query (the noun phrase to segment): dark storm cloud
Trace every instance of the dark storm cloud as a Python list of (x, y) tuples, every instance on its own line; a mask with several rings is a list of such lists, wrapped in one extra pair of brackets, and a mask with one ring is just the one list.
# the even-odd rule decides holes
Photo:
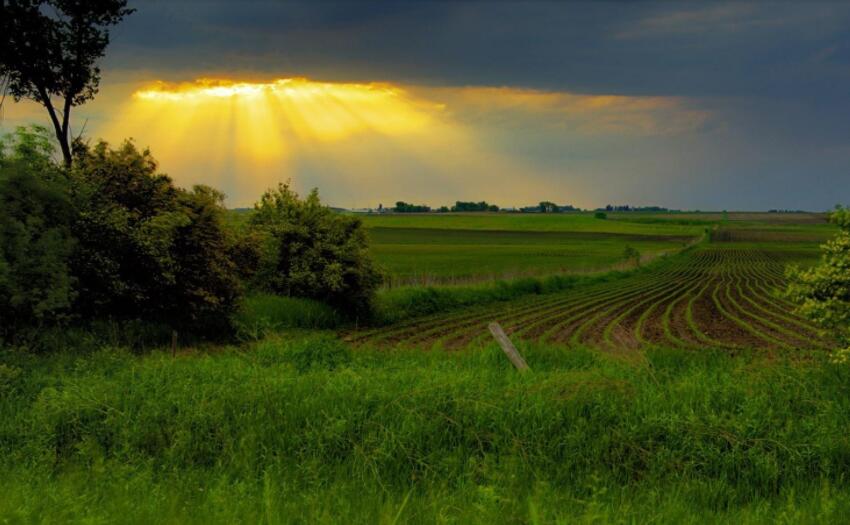
[[(432, 104), (447, 106), (446, 115), (484, 151), (466, 164), (465, 179), (457, 178), (458, 164), (447, 161), (441, 170), (389, 151), (392, 144), (364, 136), (351, 143), (337, 143), (314, 158), (303, 155), (285, 174), (320, 186), (333, 203), (371, 205), (385, 184), (363, 184), (373, 172), (392, 171), (397, 188), (417, 188), (417, 195), (435, 205), (455, 196), (504, 200), (535, 180), (534, 192), (586, 206), (623, 202), (707, 209), (825, 208), (850, 197), (850, 3), (808, 2), (354, 2), (302, 2), (130, 0), (138, 11), (116, 28), (103, 68), (107, 75), (97, 103), (81, 108), (81, 115), (105, 126), (140, 84), (155, 79), (181, 81), (207, 76), (252, 80), (295, 76), (327, 81), (385, 81), (403, 84)], [(480, 101), (459, 97), (465, 86), (513, 87), (563, 94), (622, 95), (631, 99), (622, 118), (649, 118), (652, 128), (673, 132), (637, 134), (586, 132), (587, 124), (605, 124), (611, 114), (568, 115), (576, 108), (493, 108), (495, 99), (482, 97)], [(244, 205), (256, 196), (243, 188), (251, 170), (231, 158), (219, 171), (233, 180), (222, 188)], [(666, 99), (675, 110), (628, 112), (648, 102), (643, 97)], [(438, 160), (453, 159), (456, 146), (442, 144), (421, 154)], [(512, 163), (517, 167), (497, 181), (489, 172)], [(383, 200), (413, 198), (394, 189)], [(680, 125), (695, 115), (702, 117), (693, 125)], [(322, 164), (335, 155), (344, 160)]]
[[(597, 93), (703, 96), (787, 96), (815, 100), (825, 97), (847, 98), (850, 52), (850, 5), (839, 3), (705, 3), (413, 2), (166, 2), (137, 2), (138, 12), (120, 28), (111, 62), (119, 66), (191, 71), (216, 68), (274, 74), (284, 70), (332, 79), (384, 80), (447, 85), (507, 85)], [(142, 48), (159, 52), (140, 54), (133, 52)]]

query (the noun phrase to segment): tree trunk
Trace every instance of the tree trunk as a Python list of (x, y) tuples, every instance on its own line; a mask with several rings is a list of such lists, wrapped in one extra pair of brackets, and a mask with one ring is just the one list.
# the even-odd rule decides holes
[(68, 134), (69, 108), (63, 114), (63, 122), (60, 122), (50, 99), (45, 91), (40, 91), (42, 103), (47, 110), (54, 128), (56, 138), (59, 143), (63, 158), (64, 163), (66, 167), (70, 167), (72, 163), (72, 154)]

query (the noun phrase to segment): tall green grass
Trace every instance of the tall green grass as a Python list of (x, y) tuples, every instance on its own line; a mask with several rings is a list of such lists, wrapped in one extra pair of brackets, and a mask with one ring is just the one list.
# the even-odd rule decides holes
[(85, 357), (0, 353), (0, 521), (19, 522), (344, 523), (536, 523), (584, 521), (661, 522), (844, 522), (850, 515), (850, 438), (850, 369), (828, 364), (817, 355), (795, 357), (654, 350), (624, 358), (581, 350), (519, 344), (534, 372), (519, 376), (494, 346), (461, 353), (352, 351), (330, 336), (285, 339), (269, 339), (244, 347), (170, 357), (167, 353), (140, 356), (110, 349)]
[(246, 297), (233, 320), (238, 338), (245, 340), (255, 340), (260, 339), (273, 332), (291, 328), (304, 329), (328, 329), (338, 327), (347, 321), (343, 315), (330, 306), (319, 301), (303, 298), (281, 296), (269, 294), (256, 294)]

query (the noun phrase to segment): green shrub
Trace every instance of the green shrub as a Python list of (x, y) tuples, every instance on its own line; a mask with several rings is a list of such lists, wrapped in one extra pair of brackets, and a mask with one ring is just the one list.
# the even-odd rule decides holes
[(258, 288), (282, 295), (311, 298), (326, 302), (352, 316), (362, 316), (368, 313), (376, 290), (383, 278), (369, 255), (365, 230), (360, 219), (338, 214), (321, 204), (316, 189), (302, 200), (287, 184), (280, 184), (277, 189), (267, 191), (256, 205), (251, 220), (252, 230), (262, 235), (263, 243), (255, 282)]
[(124, 324), (138, 320), (211, 336), (229, 329), (230, 319), (241, 293), (235, 264), (231, 259), (235, 243), (223, 228), (223, 194), (199, 185), (190, 192), (176, 187), (167, 176), (157, 173), (157, 165), (148, 151), (139, 152), (130, 141), (113, 150), (103, 141), (91, 148), (78, 144), (72, 169), (60, 168), (52, 158), (52, 146), (43, 127), (30, 130), (19, 129), (0, 152), (0, 338), (13, 339), (29, 332), (47, 334), (49, 329), (73, 321), (89, 325), (98, 320), (114, 320)]
[(833, 334), (845, 348), (836, 352), (836, 359), (843, 362), (850, 362), (850, 209), (838, 207), (829, 219), (841, 229), (837, 236), (822, 246), (823, 255), (819, 264), (810, 269), (790, 268), (788, 274), (790, 282), (787, 292), (789, 296), (799, 304), (798, 311)]
[(5, 141), (11, 150), (7, 153), (0, 153), (0, 339), (9, 338), (24, 327), (31, 327), (68, 315), (70, 306), (75, 297), (74, 280), (67, 262), (76, 244), (71, 229), (73, 210), (68, 191), (68, 185), (62, 173), (51, 164), (49, 144), (45, 128), (35, 128), (32, 132), (19, 127), (14, 136)]
[(607, 215), (606, 213), (601, 211), (598, 211), (594, 213), (594, 218), (599, 219), (607, 219)]
[(168, 176), (158, 173), (156, 162), (148, 151), (139, 151), (129, 140), (117, 149), (111, 149), (104, 141), (91, 148), (78, 148), (72, 173), (79, 210), (75, 231), (79, 236), (79, 246), (73, 259), (74, 272), (79, 280), (78, 308), (87, 318), (143, 319), (166, 323), (174, 327), (199, 332), (226, 328), (239, 296), (239, 284), (235, 266), (229, 257), (231, 243), (223, 225), (223, 194), (211, 188), (197, 185), (191, 192), (176, 187)]

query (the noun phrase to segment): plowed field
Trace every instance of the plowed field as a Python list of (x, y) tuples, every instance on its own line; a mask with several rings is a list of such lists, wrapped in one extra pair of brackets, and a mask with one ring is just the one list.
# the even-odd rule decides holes
[(429, 348), (438, 345), (452, 350), (489, 339), (486, 323), (497, 320), (513, 338), (591, 347), (606, 350), (628, 350), (650, 345), (690, 348), (808, 348), (829, 346), (813, 326), (793, 313), (793, 306), (778, 293), (784, 286), (785, 265), (810, 255), (777, 244), (713, 243), (675, 257), (654, 269), (618, 281), (595, 284), (556, 294), (531, 296), (515, 301), (420, 318), (387, 327), (351, 333), (347, 337), (352, 343), (383, 347), (403, 346)]

